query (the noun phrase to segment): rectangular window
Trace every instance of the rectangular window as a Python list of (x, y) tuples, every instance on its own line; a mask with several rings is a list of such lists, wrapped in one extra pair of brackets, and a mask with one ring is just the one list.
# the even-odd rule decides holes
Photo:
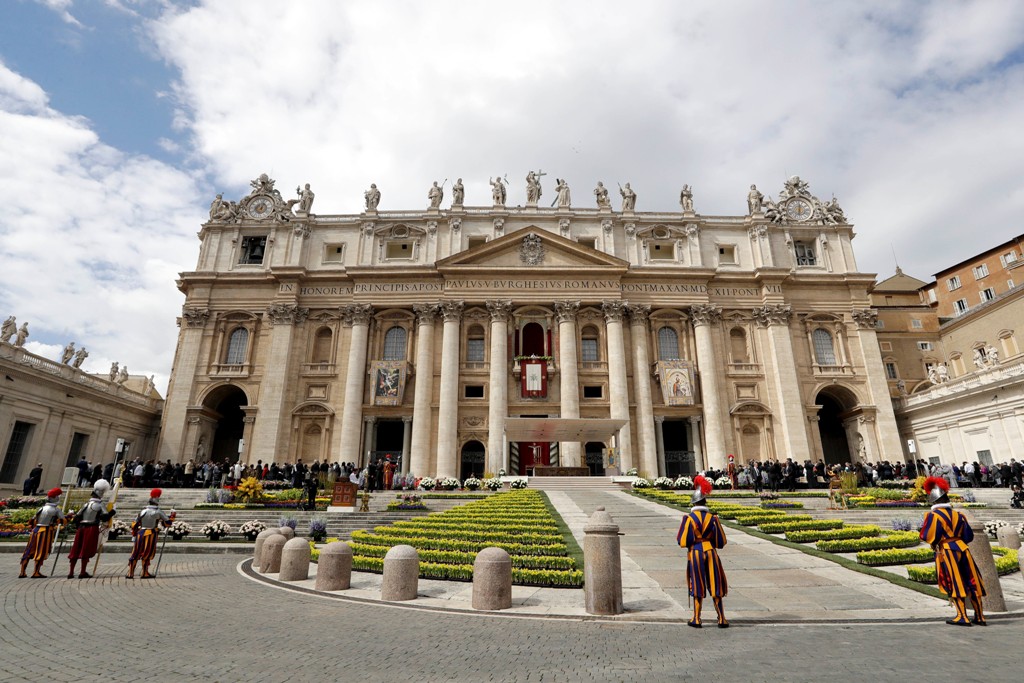
[(66, 467), (70, 467), (75, 466), (82, 455), (83, 455), (88, 436), (87, 434), (75, 432), (73, 436), (66, 463)]
[(467, 238), (467, 249), (471, 249), (485, 244), (489, 239), (485, 236), (473, 236)]
[(598, 342), (597, 338), (583, 338), (581, 341), (581, 360), (585, 362), (595, 362), (599, 361)]
[(585, 385), (583, 388), (583, 398), (594, 398), (598, 399), (602, 398), (603, 394), (602, 387), (601, 385)]
[(892, 346), (891, 342), (887, 342), (883, 341), (881, 342), (880, 343), (880, 350), (883, 351), (891, 352), (892, 350)]
[(413, 258), (414, 246), (412, 241), (389, 241), (386, 245), (386, 257), (388, 260), (403, 259), (408, 260)]
[(973, 268), (973, 273), (976, 280), (986, 277), (989, 273), (987, 266), (987, 264), (982, 264)]
[(324, 251), (323, 262), (326, 263), (339, 263), (343, 261), (344, 249), (344, 244), (327, 244)]
[(937, 298), (935, 289), (929, 289), (928, 292), (928, 301), (931, 303), (935, 303), (937, 300)]
[(893, 380), (897, 380), (899, 378), (896, 363), (892, 362), (885, 362), (885, 368), (887, 379)]
[(27, 448), (32, 429), (34, 425), (27, 422), (15, 421), (7, 446), (3, 462), (0, 468), (0, 483), (14, 483), (24, 453)]
[(923, 324), (921, 320), (919, 319), (912, 319), (911, 322), (911, 327), (915, 329), (919, 329), (923, 328)]
[(263, 263), (267, 238), (263, 236), (242, 237), (242, 246), (239, 260), (239, 264), (248, 265), (258, 265)]
[(1000, 256), (1001, 263), (1005, 267), (1016, 262), (1018, 257), (1015, 250), (1014, 250)]
[(955, 315), (961, 315), (967, 312), (969, 308), (969, 306), (966, 299), (961, 299), (954, 302)]
[(989, 301), (995, 298), (995, 294), (994, 289), (990, 288), (985, 288), (980, 293), (980, 298), (982, 303)]
[(976, 452), (977, 460), (980, 465), (984, 465), (989, 466), (993, 464), (992, 458), (990, 450), (981, 450)]
[(470, 338), (467, 340), (466, 359), (467, 362), (485, 362), (485, 347), (483, 338)]
[(961, 286), (960, 278), (958, 276), (954, 276), (947, 279), (947, 286), (949, 291), (953, 291), (960, 288)]
[(1008, 289), (1013, 289), (1015, 286), (1014, 280), (1010, 279), (1007, 280), (1007, 285)]
[(737, 265), (736, 247), (732, 245), (719, 245), (719, 265)]
[(588, 237), (582, 237), (577, 240), (580, 245), (588, 247), (592, 249), (596, 249), (596, 238)]
[(649, 256), (651, 260), (675, 260), (675, 245), (671, 242), (654, 242), (649, 245)]
[(464, 395), (466, 399), (475, 398), (484, 398), (484, 385), (465, 385), (464, 390)]
[(933, 346), (931, 342), (925, 341), (918, 341), (917, 344), (918, 349), (922, 351), (929, 351), (933, 350)]
[(794, 248), (796, 259), (797, 266), (816, 266), (816, 257), (813, 245), (814, 244), (800, 241), (794, 242)]

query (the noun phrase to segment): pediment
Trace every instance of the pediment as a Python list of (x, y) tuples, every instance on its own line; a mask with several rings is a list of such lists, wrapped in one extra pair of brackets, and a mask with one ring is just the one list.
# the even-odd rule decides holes
[(438, 261), (436, 265), (439, 271), (468, 269), (535, 270), (542, 271), (551, 269), (594, 270), (614, 269), (625, 273), (629, 266), (628, 262), (537, 227), (527, 227)]

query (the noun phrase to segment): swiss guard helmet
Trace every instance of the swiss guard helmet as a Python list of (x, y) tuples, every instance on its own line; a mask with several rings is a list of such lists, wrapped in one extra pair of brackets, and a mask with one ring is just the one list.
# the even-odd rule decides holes
[(924, 489), (927, 494), (928, 503), (932, 505), (949, 503), (948, 492), (950, 486), (947, 480), (940, 477), (930, 476), (925, 480)]
[(97, 480), (93, 486), (93, 496), (97, 498), (103, 498), (110, 489), (110, 483), (105, 479), (102, 478)]
[(694, 491), (691, 495), (691, 507), (705, 503), (707, 495), (711, 493), (713, 486), (711, 482), (702, 475), (697, 475), (694, 479)]
[(153, 488), (150, 493), (150, 505), (157, 505), (160, 497), (162, 496), (162, 490), (159, 488)]

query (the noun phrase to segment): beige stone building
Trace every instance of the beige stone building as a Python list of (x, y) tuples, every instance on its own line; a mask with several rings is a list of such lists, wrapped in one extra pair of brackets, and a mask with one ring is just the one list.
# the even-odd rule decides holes
[[(252, 182), (252, 192), (237, 202), (213, 201), (210, 221), (201, 227), (197, 267), (179, 279), (185, 302), (161, 435), (161, 458), (213, 457), (235, 460), (365, 462), (367, 457), (402, 456), (402, 468), (418, 475), (465, 476), (490, 472), (528, 473), (541, 466), (585, 467), (595, 474), (635, 467), (649, 476), (683, 473), (736, 460), (792, 457), (797, 460), (897, 459), (901, 451), (868, 293), (875, 277), (857, 270), (852, 243), (854, 232), (836, 202), (820, 202), (799, 177), (790, 178), (776, 200), (751, 189), (745, 216), (702, 216), (688, 186), (680, 195), (680, 212), (639, 212), (626, 189), (621, 210), (613, 210), (602, 185), (587, 208), (572, 204), (567, 184), (561, 182), (554, 208), (540, 205), (540, 175), (529, 174), (525, 206), (508, 206), (506, 185), (495, 178), (488, 206), (467, 206), (459, 182), (450, 208), (442, 208), (438, 188), (431, 188), (429, 208), (409, 211), (382, 210), (376, 186), (366, 192), (366, 211), (356, 215), (313, 214), (311, 191), (285, 201), (265, 174)], [(580, 436), (566, 436), (570, 420)]]
[(114, 462), (119, 440), (122, 445), (121, 458), (155, 458), (162, 400), (148, 378), (139, 376), (102, 377), (85, 373), (70, 362), (59, 362), (36, 355), (8, 340), (0, 341), (0, 490), (21, 492), (22, 483), (38, 463), (43, 467), (42, 490), (59, 484), (64, 467), (75, 465), (83, 455), (92, 465)]

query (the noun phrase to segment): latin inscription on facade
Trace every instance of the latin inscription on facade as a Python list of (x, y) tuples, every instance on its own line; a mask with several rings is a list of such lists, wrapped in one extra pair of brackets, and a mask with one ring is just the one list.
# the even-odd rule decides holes
[(339, 286), (297, 286), (291, 283), (281, 284), (278, 290), (282, 293), (297, 293), (301, 296), (307, 297), (381, 293), (409, 293), (478, 290), (584, 290), (605, 292), (618, 291), (625, 293), (649, 293), (708, 294), (712, 296), (732, 298), (741, 297), (758, 297), (764, 294), (781, 294), (783, 290), (780, 285), (766, 285), (762, 287), (711, 287), (701, 284), (655, 283), (630, 283), (622, 284), (614, 280), (549, 280), (539, 279), (525, 280), (503, 279), (452, 279), (443, 282), (395, 283), (381, 282)]

